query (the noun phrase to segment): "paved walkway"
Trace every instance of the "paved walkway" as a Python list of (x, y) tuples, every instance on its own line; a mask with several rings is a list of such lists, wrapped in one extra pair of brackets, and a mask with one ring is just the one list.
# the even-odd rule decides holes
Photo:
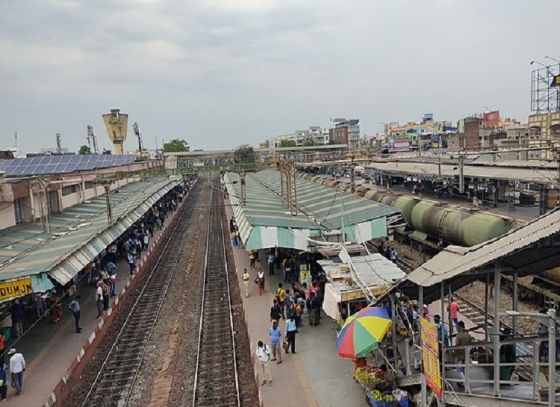
[[(318, 327), (309, 326), (308, 321), (304, 318), (303, 327), (296, 337), (296, 354), (283, 354), (283, 364), (270, 363), (274, 384), (261, 386), (261, 394), (264, 406), (320, 406), (324, 407), (337, 406), (365, 406), (365, 394), (361, 387), (352, 379), (352, 365), (351, 361), (338, 358), (336, 354), (336, 324), (324, 315)], [(255, 352), (257, 340), (262, 340), (269, 345), (268, 330), (270, 324), (269, 313), (275, 290), (280, 280), (279, 273), (272, 277), (266, 272), (265, 294), (259, 297), (254, 279), (257, 273), (250, 270), (248, 254), (245, 250), (233, 248), (233, 253), (243, 301), (251, 347), (251, 351)], [(241, 275), (244, 267), (251, 271), (250, 296), (245, 298)], [(228, 220), (232, 215), (231, 207), (226, 205)], [(279, 323), (284, 334), (284, 320)], [(265, 255), (260, 255), (262, 262)]]
[[(77, 292), (81, 297), (81, 317), (80, 322), (82, 333), (75, 333), (73, 316), (68, 308), (69, 299), (65, 299), (62, 305), (63, 314), (61, 321), (57, 324), (52, 324), (48, 317), (42, 319), (14, 345), (18, 351), (22, 352), (27, 362), (27, 368), (24, 374), (24, 384), (22, 394), (16, 397), (15, 390), (9, 386), (7, 400), (1, 405), (18, 407), (23, 406), (43, 406), (50, 394), (64, 375), (72, 362), (76, 357), (85, 342), (94, 330), (100, 320), (96, 318), (97, 312), (94, 287), (86, 284), (85, 278), (77, 284)], [(129, 276), (129, 268), (124, 259), (119, 259), (117, 263), (117, 295), (124, 286)], [(157, 230), (150, 242), (150, 248), (161, 232)], [(166, 224), (170, 221), (171, 213), (166, 218)], [(6, 355), (6, 364), (9, 359)], [(112, 302), (116, 297), (111, 297)]]

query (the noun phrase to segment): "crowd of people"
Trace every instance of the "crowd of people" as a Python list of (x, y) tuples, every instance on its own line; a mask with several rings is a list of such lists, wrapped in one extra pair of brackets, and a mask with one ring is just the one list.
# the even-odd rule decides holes
[(7, 345), (24, 335), (25, 308), (33, 308), (36, 321), (46, 317), (54, 324), (61, 322), (64, 310), (62, 306), (64, 298), (69, 298), (68, 311), (73, 316), (75, 333), (83, 332), (80, 323), (82, 307), (82, 297), (78, 292), (77, 284), (79, 279), (84, 278), (89, 285), (95, 287), (95, 299), (98, 319), (109, 307), (111, 297), (116, 295), (117, 275), (117, 264), (121, 261), (126, 261), (130, 275), (136, 271), (137, 263), (143, 252), (147, 250), (155, 232), (162, 229), (167, 217), (176, 210), (197, 179), (196, 174), (184, 177), (183, 182), (172, 190), (154, 206), (121, 237), (110, 245), (96, 258), (73, 280), (65, 287), (58, 286), (44, 294), (36, 294), (13, 301), (1, 317), (0, 324), (0, 364), (4, 369), (0, 368), (0, 401), (6, 398), (8, 385), (14, 387), (16, 396), (21, 394), (26, 363), (23, 353)]
[[(270, 369), (270, 363), (282, 364), (284, 354), (297, 354), (296, 337), (304, 325), (304, 321), (308, 321), (310, 326), (316, 326), (320, 324), (321, 318), (320, 310), (323, 302), (326, 279), (324, 273), (315, 261), (314, 257), (306, 253), (299, 254), (295, 251), (275, 248), (263, 252), (263, 261), (266, 265), (267, 273), (262, 269), (259, 260), (259, 253), (255, 251), (249, 251), (249, 270), (244, 268), (242, 274), (244, 294), (247, 298), (250, 294), (251, 280), (251, 272), (254, 277), (253, 282), (256, 287), (256, 292), (261, 296), (268, 291), (273, 291), (273, 297), (269, 312), (270, 326), (267, 333), (269, 338), (258, 341), (256, 349), (256, 355), (262, 370), (262, 385), (267, 383), (272, 384), (272, 377)], [(238, 239), (238, 229), (234, 220), (230, 219), (229, 223), (233, 247), (241, 247), (241, 243)], [(303, 263), (310, 272), (312, 283), (300, 282), (300, 273)], [(266, 282), (268, 278), (278, 275), (279, 272), (282, 280), (274, 287)], [(284, 327), (279, 326), (284, 319)]]

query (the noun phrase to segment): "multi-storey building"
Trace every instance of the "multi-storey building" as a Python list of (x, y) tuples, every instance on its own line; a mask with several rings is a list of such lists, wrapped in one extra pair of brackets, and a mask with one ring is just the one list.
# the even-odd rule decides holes
[[(542, 148), (560, 145), (560, 111), (552, 112), (530, 115), (528, 119), (528, 137), (527, 141), (528, 147)], [(554, 158), (551, 149), (543, 149), (539, 150), (529, 151), (528, 159), (544, 159), (548, 160)]]

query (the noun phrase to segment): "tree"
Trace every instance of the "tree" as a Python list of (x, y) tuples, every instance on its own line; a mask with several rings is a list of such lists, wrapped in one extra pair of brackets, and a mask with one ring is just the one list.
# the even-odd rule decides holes
[(81, 145), (78, 152), (79, 155), (87, 155), (91, 154), (91, 150), (89, 146), (85, 145)]
[(244, 144), (244, 145), (239, 146), (234, 153), (234, 159), (235, 163), (251, 163), (255, 162), (255, 153), (253, 147), (249, 146), (248, 144)]
[(304, 140), (304, 146), (313, 146), (315, 143), (312, 135), (307, 135)]
[(190, 147), (187, 142), (183, 139), (174, 139), (167, 143), (164, 143), (163, 150), (164, 153), (171, 152), (182, 152), (189, 151)]
[(293, 140), (281, 140), (280, 143), (279, 147), (294, 147), (296, 146), (296, 142)]

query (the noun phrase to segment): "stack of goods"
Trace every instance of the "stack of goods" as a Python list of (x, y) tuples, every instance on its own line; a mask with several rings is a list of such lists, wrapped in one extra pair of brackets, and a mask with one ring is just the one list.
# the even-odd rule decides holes
[(354, 372), (354, 378), (361, 384), (366, 387), (372, 387), (379, 383), (383, 381), (383, 372), (379, 368), (371, 366), (364, 366), (360, 367), (357, 367)]
[(406, 392), (402, 392), (398, 390), (393, 391), (393, 394), (383, 394), (378, 390), (373, 390), (367, 393), (367, 398), (369, 403), (371, 407), (409, 407), (408, 398)]

